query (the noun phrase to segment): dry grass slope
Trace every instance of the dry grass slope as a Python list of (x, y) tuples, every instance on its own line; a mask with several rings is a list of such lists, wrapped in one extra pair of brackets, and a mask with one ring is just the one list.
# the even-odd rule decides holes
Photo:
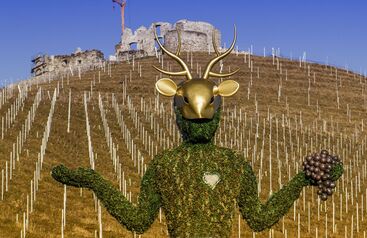
[[(179, 145), (179, 135), (175, 125), (171, 105), (171, 99), (158, 96), (154, 86), (156, 80), (161, 77), (150, 65), (161, 65), (157, 58), (145, 58), (134, 62), (108, 65), (103, 69), (97, 69), (83, 73), (81, 77), (68, 75), (32, 84), (26, 96), (20, 96), (17, 90), (9, 90), (8, 98), (0, 110), (0, 117), (6, 118), (6, 113), (17, 105), (16, 98), (25, 97), (14, 120), (0, 140), (0, 171), (4, 171), (4, 189), (3, 200), (0, 199), (0, 237), (20, 237), (22, 231), (26, 229), (26, 237), (61, 237), (61, 221), (64, 204), (64, 188), (50, 177), (50, 168), (61, 163), (73, 168), (90, 166), (84, 99), (86, 94), (92, 151), (95, 159), (95, 169), (123, 190), (132, 201), (136, 202), (139, 191), (141, 164), (147, 164), (158, 151)], [(363, 237), (367, 227), (367, 196), (366, 133), (365, 122), (367, 105), (366, 98), (366, 77), (325, 65), (298, 62), (285, 59), (232, 54), (224, 62), (223, 72), (240, 67), (240, 72), (231, 78), (240, 82), (240, 91), (234, 96), (225, 100), (220, 129), (216, 136), (216, 144), (232, 148), (243, 153), (252, 164), (260, 182), (260, 197), (265, 200), (271, 191), (276, 191), (301, 169), (301, 162), (306, 154), (325, 148), (340, 156), (344, 160), (345, 174), (339, 182), (333, 197), (326, 202), (317, 201), (316, 189), (306, 188), (289, 213), (270, 230), (256, 233), (256, 237), (324, 237), (330, 237)], [(66, 187), (66, 222), (63, 233), (65, 237), (93, 237), (99, 234), (98, 207), (90, 191)], [(101, 214), (103, 237), (136, 237), (121, 226), (102, 207)], [(42, 98), (24, 144), (20, 145), (21, 132), (39, 88), (42, 88)], [(181, 54), (188, 63), (194, 75), (202, 70), (212, 56), (205, 53), (190, 54), (185, 52)], [(163, 213), (142, 237), (168, 237)], [(255, 237), (244, 220), (239, 219), (238, 212), (233, 224), (233, 237)], [(176, 63), (164, 56), (163, 63), (165, 69), (178, 70)], [(47, 143), (42, 141), (48, 119), (52, 121)], [(69, 90), (71, 91), (70, 133), (67, 132), (68, 118)], [(36, 196), (30, 197), (35, 187), (35, 172), (40, 174)], [(47, 144), (41, 169), (39, 156), (42, 151), (41, 144)], [(50, 113), (55, 87), (58, 91), (53, 112)], [(100, 96), (103, 105), (105, 116), (101, 116)], [(8, 192), (5, 191), (6, 175), (8, 173)], [(122, 114), (115, 112), (117, 106)], [(10, 181), (10, 163), (12, 176)]]

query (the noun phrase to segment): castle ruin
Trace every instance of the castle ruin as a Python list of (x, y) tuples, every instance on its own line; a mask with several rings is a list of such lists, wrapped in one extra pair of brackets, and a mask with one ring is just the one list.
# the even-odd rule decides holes
[(157, 25), (157, 33), (166, 48), (174, 52), (177, 47), (178, 39), (177, 30), (180, 31), (181, 37), (181, 51), (209, 51), (213, 52), (212, 37), (214, 31), (216, 44), (220, 49), (221, 41), (221, 35), (220, 31), (210, 24), (205, 22), (197, 21), (179, 20), (173, 25), (166, 22), (158, 22), (153, 24), (148, 28), (141, 26), (133, 33), (130, 28), (126, 28), (121, 37), (121, 42), (115, 46), (115, 55), (118, 60), (126, 60), (133, 55), (137, 58), (156, 55), (160, 49), (155, 41), (154, 35), (155, 25)]
[[(206, 22), (197, 21), (179, 20), (174, 25), (166, 22), (159, 22), (150, 25), (150, 27), (141, 26), (134, 33), (130, 28), (126, 28), (122, 34), (120, 43), (115, 46), (115, 56), (109, 59), (121, 61), (128, 60), (133, 57), (138, 58), (149, 56), (157, 56), (161, 49), (155, 41), (154, 33), (155, 29), (155, 25), (157, 25), (157, 34), (164, 46), (175, 53), (178, 43), (178, 36), (177, 29), (180, 33), (181, 37), (181, 51), (201, 52), (206, 51), (214, 52), (212, 41), (213, 33), (215, 36), (215, 41), (218, 48), (221, 49), (221, 35), (220, 31), (210, 24)], [(36, 77), (44, 74), (48, 72), (59, 73), (64, 73), (68, 71), (72, 71), (76, 68), (83, 71), (99, 67), (105, 62), (104, 55), (100, 50), (90, 50), (82, 51), (79, 47), (75, 52), (70, 55), (52, 55), (40, 54), (32, 59), (32, 65), (31, 74)]]
[(75, 52), (70, 55), (43, 55), (39, 54), (32, 59), (32, 63), (33, 65), (30, 73), (34, 76), (39, 76), (48, 72), (53, 72), (60, 73), (65, 72), (73, 68), (77, 67), (80, 69), (85, 70), (93, 68), (101, 65), (104, 61), (104, 54), (99, 50), (90, 50), (82, 51), (79, 47)]

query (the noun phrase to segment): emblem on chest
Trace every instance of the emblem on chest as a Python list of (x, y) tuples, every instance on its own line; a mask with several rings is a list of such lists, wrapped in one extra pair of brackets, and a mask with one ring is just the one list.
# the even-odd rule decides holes
[(215, 173), (208, 172), (204, 173), (203, 178), (204, 183), (206, 184), (213, 190), (220, 181), (220, 177), (219, 174)]

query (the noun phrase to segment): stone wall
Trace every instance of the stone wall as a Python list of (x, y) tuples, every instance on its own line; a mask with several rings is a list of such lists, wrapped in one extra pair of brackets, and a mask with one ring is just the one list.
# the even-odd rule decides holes
[(90, 50), (82, 51), (78, 48), (75, 52), (70, 55), (39, 55), (35, 57), (32, 61), (33, 65), (31, 72), (33, 76), (38, 76), (43, 74), (47, 72), (64, 72), (71, 69), (75, 68), (84, 69), (90, 69), (94, 67), (99, 66), (104, 62), (104, 55), (101, 51), (97, 50)]
[[(158, 32), (158, 36), (164, 44), (165, 47), (170, 50), (175, 52), (177, 47), (177, 28), (181, 34), (181, 51), (209, 51), (213, 52), (212, 38), (213, 30), (215, 35), (217, 45), (220, 49), (221, 39), (221, 35), (220, 31), (210, 24), (205, 22), (199, 22), (184, 20), (180, 20), (173, 25), (166, 22), (159, 22), (155, 23), (159, 26)], [(143, 26), (139, 27), (134, 33), (130, 28), (126, 28), (121, 38), (121, 42), (115, 47), (116, 57), (121, 60), (125, 60), (134, 55), (137, 57), (152, 56), (156, 54), (156, 51), (160, 50), (154, 38), (154, 23), (148, 28)]]

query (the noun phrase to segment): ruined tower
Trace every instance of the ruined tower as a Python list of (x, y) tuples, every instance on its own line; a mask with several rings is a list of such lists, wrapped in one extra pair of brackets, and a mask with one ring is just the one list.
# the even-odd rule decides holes
[[(200, 51), (214, 51), (212, 44), (212, 35), (214, 30), (216, 42), (219, 47), (221, 44), (221, 35), (220, 31), (210, 24), (205, 22), (197, 21), (180, 20), (173, 24), (165, 22), (157, 22), (158, 28), (158, 34), (167, 49), (174, 50), (177, 46), (177, 29), (181, 32), (182, 51), (191, 51), (195, 52)], [(115, 56), (120, 60), (125, 60), (132, 56), (137, 57), (154, 56), (159, 49), (154, 39), (154, 24), (151, 24), (149, 28), (143, 26), (139, 27), (134, 33), (130, 28), (125, 28), (124, 34), (122, 34), (120, 43), (115, 46)]]

